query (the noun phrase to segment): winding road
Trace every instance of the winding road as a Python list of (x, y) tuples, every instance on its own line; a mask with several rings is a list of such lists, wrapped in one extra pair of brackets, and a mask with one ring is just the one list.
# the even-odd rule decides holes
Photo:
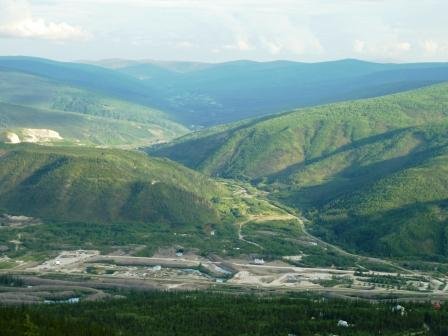
[[(334, 250), (342, 255), (346, 256), (378, 263), (392, 267), (399, 271), (412, 275), (418, 276), (422, 276), (422, 273), (411, 270), (401, 266), (391, 261), (375, 257), (371, 257), (360, 255), (346, 251), (340, 247), (324, 241), (321, 239), (311, 234), (307, 229), (305, 223), (308, 220), (300, 217), (274, 204), (265, 197), (265, 195), (255, 195), (262, 198), (264, 201), (268, 202), (271, 206), (279, 211), (279, 214), (257, 215), (252, 215), (244, 221), (237, 223), (238, 227), (238, 236), (240, 240), (264, 250), (264, 247), (257, 243), (246, 239), (242, 233), (242, 227), (249, 222), (255, 222), (279, 220), (294, 220), (298, 222), (304, 235), (310, 240), (325, 248)], [(436, 281), (431, 275), (425, 275), (432, 283), (436, 283)], [(250, 195), (246, 189), (245, 191), (247, 195), (253, 197), (254, 195)], [(448, 289), (448, 284), (447, 286), (444, 291)]]

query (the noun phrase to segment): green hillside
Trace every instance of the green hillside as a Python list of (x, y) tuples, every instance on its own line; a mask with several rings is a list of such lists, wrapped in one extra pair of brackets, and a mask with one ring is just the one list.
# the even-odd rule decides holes
[(448, 124), (398, 130), (379, 138), (362, 143), (356, 143), (350, 148), (337, 151), (333, 154), (297, 169), (289, 175), (278, 176), (272, 187), (284, 201), (309, 210), (308, 214), (314, 221), (313, 230), (327, 240), (341, 243), (351, 249), (371, 253), (406, 257), (413, 256), (439, 258), (448, 258), (448, 203), (448, 184), (446, 178), (448, 171)]
[(108, 146), (127, 147), (136, 147), (150, 144), (155, 142), (164, 141), (174, 137), (185, 129), (175, 126), (172, 130), (152, 124), (145, 124), (101, 117), (90, 116), (69, 112), (59, 112), (3, 103), (0, 102), (0, 136), (0, 141), (8, 131), (20, 136), (25, 129), (50, 129), (58, 132), (64, 140), (60, 140), (53, 142), (56, 144), (67, 144), (71, 145), (76, 144)]
[[(338, 193), (349, 191), (354, 188), (361, 188), (365, 182), (379, 178), (416, 164), (420, 164), (426, 159), (439, 155), (442, 150), (448, 143), (448, 123), (444, 123), (399, 129), (357, 141), (347, 146), (342, 147), (329, 154), (298, 165), (294, 165), (278, 174), (270, 176), (268, 180), (274, 187), (283, 188), (287, 186), (295, 186), (299, 188), (301, 193), (306, 194), (300, 201), (303, 205), (308, 201), (314, 204), (318, 203), (322, 204)], [(325, 193), (319, 193), (319, 185), (326, 185)], [(330, 186), (333, 192), (329, 193)]]
[(272, 196), (307, 212), (307, 216), (314, 221), (311, 229), (326, 239), (361, 252), (396, 256), (442, 258), (448, 257), (447, 203), (448, 197), (448, 186), (446, 182), (448, 143), (448, 84), (441, 84), (419, 90), (371, 99), (341, 103), (300, 110), (273, 117), (255, 120), (188, 135), (171, 145), (161, 146), (153, 151), (158, 155), (165, 155), (211, 175), (246, 179), (271, 192)]
[(388, 96), (302, 109), (277, 116), (235, 124), (189, 135), (169, 145), (156, 148), (153, 152), (158, 155), (166, 156), (212, 175), (254, 179), (276, 174), (295, 165), (327, 155), (340, 148), (360, 140), (396, 129), (445, 120), (448, 114), (448, 84), (442, 84), (422, 89)]
[(0, 108), (2, 112), (0, 118), (0, 129), (14, 131), (23, 128), (39, 128), (56, 130), (69, 143), (80, 143), (98, 145), (131, 146), (140, 146), (169, 140), (187, 132), (186, 128), (171, 120), (163, 113), (145, 106), (135, 104), (89, 91), (69, 86), (44, 78), (26, 74), (8, 71), (0, 71)]
[[(84, 248), (107, 252), (121, 248), (142, 256), (152, 256), (159, 247), (181, 247), (205, 254), (235, 255), (260, 252), (260, 247), (247, 242), (239, 236), (239, 223), (247, 223), (243, 233), (252, 238), (259, 231), (254, 227), (246, 232), (252, 222), (267, 218), (264, 227), (279, 231), (279, 236), (263, 244), (266, 248), (265, 255), (280, 256), (300, 248), (298, 243), (280, 244), (281, 234), (300, 237), (302, 232), (298, 223), (279, 208), (252, 191), (251, 187), (229, 181), (216, 181), (167, 159), (152, 158), (142, 152), (113, 149), (98, 149), (81, 147), (47, 146), (28, 144), (0, 145), (0, 220), (4, 214), (34, 217), (40, 224), (18, 228), (1, 226), (0, 245), (10, 247), (12, 252), (7, 255), (12, 258), (27, 255), (31, 258), (39, 258), (60, 250)], [(21, 249), (14, 249), (13, 241), (20, 241)], [(316, 248), (314, 253), (322, 254), (322, 248)], [(279, 223), (270, 219), (278, 219)]]
[(145, 154), (119, 150), (108, 150), (61, 147), (48, 147), (32, 145), (1, 145), (0, 150), (0, 208), (10, 213), (32, 216), (50, 220), (60, 220), (99, 223), (153, 223), (153, 225), (197, 225), (218, 222), (219, 214), (211, 202), (212, 198), (225, 194), (226, 190), (197, 173), (166, 160), (148, 158)]

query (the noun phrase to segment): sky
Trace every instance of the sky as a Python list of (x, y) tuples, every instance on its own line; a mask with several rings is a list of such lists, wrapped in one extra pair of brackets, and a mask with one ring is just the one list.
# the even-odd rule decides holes
[(95, 60), (112, 58), (220, 62), (241, 59), (267, 61), (279, 59), (310, 62), (349, 58), (388, 62), (448, 61), (448, 0), (239, 0), (47, 0), (0, 0), (0, 55), (28, 55), (63, 60)]

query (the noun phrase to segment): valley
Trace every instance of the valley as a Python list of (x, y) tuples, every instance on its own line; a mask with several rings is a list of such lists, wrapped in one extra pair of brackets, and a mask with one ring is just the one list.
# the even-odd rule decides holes
[(446, 173), (447, 128), (446, 117), (448, 109), (446, 83), (413, 91), (370, 99), (353, 101), (302, 109), (274, 116), (240, 122), (187, 135), (168, 144), (149, 148), (151, 155), (168, 157), (211, 176), (243, 180), (270, 194), (271, 199), (301, 211), (310, 221), (309, 231), (326, 241), (343, 247), (349, 251), (371, 256), (414, 259), (418, 262), (446, 262), (446, 200), (447, 196)]
[(71, 1), (0, 0), (0, 336), (448, 336), (448, 28), (446, 17), (448, 1), (319, 0), (281, 1), (123, 0)]
[[(76, 298), (88, 301), (111, 297), (111, 291), (119, 289), (183, 291), (197, 290), (226, 291), (248, 293), (255, 290), (269, 293), (304, 292), (341, 298), (363, 298), (367, 300), (383, 300), (387, 298), (397, 300), (448, 300), (448, 278), (445, 272), (408, 269), (396, 261), (362, 256), (347, 252), (338, 247), (322, 241), (308, 232), (303, 219), (278, 207), (267, 199), (266, 193), (235, 182), (232, 186), (234, 192), (250, 203), (243, 206), (249, 214), (231, 224), (235, 229), (232, 236), (225, 237), (233, 240), (233, 251), (211, 249), (206, 253), (195, 245), (188, 245), (189, 233), (174, 233), (179, 239), (177, 245), (161, 247), (150, 256), (144, 256), (146, 245), (111, 246), (103, 250), (47, 250), (39, 259), (29, 258), (34, 255), (32, 251), (22, 254), (27, 247), (24, 234), (18, 234), (18, 240), (14, 258), (3, 257), (3, 269), (0, 273), (20, 278), (22, 285), (4, 288), (0, 296), (0, 302), (11, 303), (34, 303), (49, 300), (66, 300)], [(249, 207), (253, 201), (264, 203), (262, 212)], [(35, 220), (27, 219), (28, 225), (45, 225)], [(216, 238), (221, 232), (209, 231), (210, 238)], [(24, 231), (24, 225), (10, 229), (16, 232)], [(334, 260), (323, 260), (333, 254)], [(229, 181), (224, 179), (223, 184), (229, 185)]]
[(284, 61), (258, 62), (244, 60), (224, 63), (172, 62), (111, 60), (91, 62), (95, 65), (112, 69), (138, 80), (151, 89), (152, 93), (159, 98), (157, 107), (168, 111), (184, 124), (207, 127), (288, 111), (297, 108), (385, 95), (405, 91), (443, 82), (448, 80), (448, 67), (446, 63), (382, 64), (349, 59), (312, 63)]
[[(269, 116), (247, 109), (252, 119), (243, 119), (243, 113), (236, 122), (202, 129), (201, 124), (214, 125), (222, 119), (218, 114), (205, 122), (199, 104), (213, 104), (209, 96), (185, 98), (198, 115), (178, 118), (176, 110), (151, 97), (151, 78), (143, 79), (136, 75), (142, 68), (138, 66), (132, 74), (93, 66), (56, 63), (33, 59), (0, 59), (1, 94), (0, 102), (0, 305), (80, 306), (134, 300), (134, 293), (162, 293), (181, 297), (200, 292), (215, 295), (259, 296), (273, 298), (316, 297), (333, 302), (365, 302), (369, 304), (448, 302), (448, 257), (446, 164), (448, 145), (446, 118), (448, 114), (448, 86), (444, 83), (379, 97), (302, 108)], [(170, 80), (203, 71), (212, 71), (208, 65), (194, 66), (191, 74), (183, 63)], [(93, 74), (104, 76), (108, 84), (87, 80)], [(418, 82), (409, 81), (402, 89), (419, 86)], [(444, 65), (435, 65), (443, 78)], [(166, 76), (167, 69), (154, 75)], [(176, 101), (185, 108), (185, 99)], [(360, 76), (370, 73), (365, 67)]]
[[(367, 202), (385, 197), (383, 185), (388, 185), (389, 201), (379, 203), (382, 209), (392, 209), (417, 200), (434, 202), (432, 206), (442, 209), (445, 192), (443, 173), (447, 140), (444, 120), (446, 113), (446, 84), (396, 95), (301, 110), (257, 120), (250, 120), (193, 133), (168, 144), (154, 146), (148, 150), (149, 154), (134, 150), (74, 146), (69, 143), (45, 145), (20, 143), (0, 145), (0, 208), (4, 218), (0, 227), (1, 273), (19, 277), (26, 286), (12, 287), (0, 294), (0, 301), (28, 303), (76, 298), (71, 293), (81, 293), (81, 300), (104, 298), (117, 289), (202, 290), (282, 293), (288, 291), (317, 293), (344, 298), (360, 297), (371, 300), (386, 298), (409, 300), (428, 298), (444, 301), (448, 294), (448, 263), (442, 249), (435, 258), (427, 249), (424, 256), (418, 256), (403, 248), (407, 236), (400, 234), (401, 254), (368, 249), (371, 236), (362, 234), (359, 243), (348, 229), (357, 218), (356, 211), (364, 214), (376, 208)], [(395, 174), (410, 175), (405, 186), (413, 191), (403, 190), (403, 183), (394, 183)], [(350, 203), (355, 207), (348, 218), (337, 208)], [(338, 229), (341, 222), (346, 233), (331, 234)], [(443, 234), (435, 239), (443, 246)], [(439, 212), (440, 226), (445, 219)], [(353, 229), (358, 230), (363, 227), (357, 223)]]

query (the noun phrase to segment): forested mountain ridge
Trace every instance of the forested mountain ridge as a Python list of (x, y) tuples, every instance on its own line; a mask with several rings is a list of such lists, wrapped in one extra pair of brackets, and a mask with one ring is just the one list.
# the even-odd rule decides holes
[(398, 94), (370, 99), (339, 103), (297, 110), (279, 115), (246, 121), (191, 134), (166, 145), (150, 151), (156, 154), (169, 157), (186, 165), (213, 175), (251, 179), (266, 177), (280, 172), (297, 164), (322, 157), (342, 147), (369, 137), (397, 129), (443, 121), (448, 114), (448, 84), (441, 84), (435, 86)]
[(448, 187), (446, 182), (448, 143), (448, 84), (440, 84), (435, 86), (388, 96), (303, 109), (276, 116), (253, 120), (190, 135), (180, 139), (171, 145), (162, 146), (153, 150), (158, 155), (164, 155), (211, 175), (245, 179), (271, 192), (271, 196), (304, 211), (313, 222), (312, 230), (329, 241), (341, 244), (350, 249), (370, 254), (440, 259), (448, 257), (447, 211)]
[(313, 230), (330, 241), (336, 241), (350, 248), (368, 253), (390, 256), (416, 256), (426, 258), (445, 259), (448, 255), (448, 211), (448, 185), (446, 180), (448, 163), (448, 123), (406, 129), (392, 132), (387, 138), (370, 142), (341, 151), (298, 169), (284, 180), (274, 185), (278, 196), (288, 203), (298, 205), (303, 209), (309, 209), (309, 216), (314, 219)]
[(65, 147), (53, 147), (22, 144), (18, 145), (0, 145), (0, 208), (9, 213), (37, 217), (48, 220), (95, 223), (150, 223), (169, 226), (196, 225), (219, 222), (219, 215), (211, 199), (229, 193), (223, 187), (198, 173), (167, 160), (148, 157), (144, 154), (130, 151)]

